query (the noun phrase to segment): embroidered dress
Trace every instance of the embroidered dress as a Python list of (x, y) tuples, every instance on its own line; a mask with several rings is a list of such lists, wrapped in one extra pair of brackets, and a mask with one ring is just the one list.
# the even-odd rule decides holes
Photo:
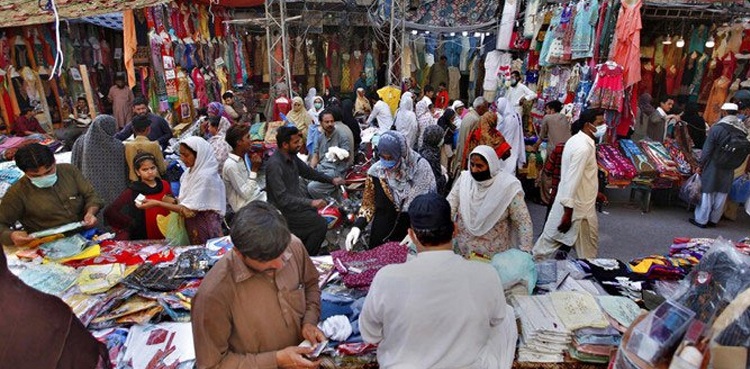
[(621, 111), (624, 97), (623, 74), (623, 69), (620, 65), (605, 64), (597, 65), (596, 69), (597, 73), (593, 88), (589, 96), (588, 100), (590, 108), (599, 108), (611, 110)]
[(574, 24), (575, 31), (571, 46), (572, 54), (572, 59), (579, 59), (593, 57), (593, 44), (595, 33), (595, 29), (598, 19), (599, 4), (597, 0), (593, 0), (589, 3), (581, 2), (578, 5), (577, 13), (575, 17)]

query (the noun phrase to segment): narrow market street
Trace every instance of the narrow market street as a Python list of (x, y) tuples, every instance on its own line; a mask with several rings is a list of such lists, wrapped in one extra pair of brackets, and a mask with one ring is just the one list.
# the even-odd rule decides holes
[[(613, 258), (626, 261), (647, 255), (667, 253), (674, 237), (699, 238), (697, 237), (715, 238), (722, 237), (734, 241), (738, 241), (750, 235), (750, 218), (740, 206), (736, 221), (723, 219), (716, 228), (701, 229), (692, 225), (687, 220), (693, 216), (692, 208), (689, 213), (683, 204), (675, 197), (670, 205), (657, 201), (649, 213), (643, 213), (637, 203), (629, 203), (629, 190), (609, 190), (609, 205), (603, 208), (604, 213), (598, 213), (599, 221), (599, 256), (605, 258)], [(542, 205), (526, 202), (533, 221), (535, 238), (542, 232), (546, 208)]]

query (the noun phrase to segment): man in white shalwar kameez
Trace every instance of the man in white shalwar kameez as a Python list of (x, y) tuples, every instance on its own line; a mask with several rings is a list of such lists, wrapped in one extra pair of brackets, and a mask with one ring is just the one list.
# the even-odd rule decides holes
[(433, 192), (415, 197), (409, 208), (411, 227), (409, 234), (419, 252), (415, 258), (405, 263), (386, 266), (378, 272), (371, 286), (359, 319), (360, 330), (366, 342), (379, 344), (377, 356), (380, 368), (481, 368), (504, 369), (512, 367), (518, 335), (513, 308), (507, 305), (501, 281), (497, 273), (489, 264), (466, 260), (452, 251), (452, 236), (455, 232), (450, 207), (446, 199)]
[(506, 159), (502, 160), (502, 168), (503, 172), (515, 175), (518, 168), (523, 168), (526, 162), (525, 144), (521, 117), (511, 105), (508, 99), (502, 97), (497, 100), (496, 107), (498, 117), (497, 130), (502, 134), (506, 141), (511, 147), (511, 155)]
[(598, 251), (598, 221), (595, 208), (598, 192), (598, 184), (595, 140), (603, 137), (607, 127), (604, 121), (602, 112), (594, 110), (583, 113), (572, 129), (581, 130), (567, 141), (562, 155), (561, 176), (557, 194), (542, 234), (533, 248), (535, 258), (549, 258), (561, 247), (574, 248), (579, 258), (596, 258)]

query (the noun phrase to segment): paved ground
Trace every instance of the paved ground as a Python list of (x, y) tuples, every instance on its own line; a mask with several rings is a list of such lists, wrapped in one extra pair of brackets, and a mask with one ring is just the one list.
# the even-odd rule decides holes
[[(602, 209), (609, 214), (598, 213), (599, 219), (600, 248), (598, 253), (602, 257), (611, 257), (626, 261), (643, 255), (666, 253), (674, 237), (709, 237), (714, 238), (720, 236), (733, 240), (739, 240), (750, 235), (750, 218), (741, 206), (736, 222), (724, 219), (714, 229), (701, 229), (688, 223), (688, 218), (692, 217), (692, 211), (688, 212), (683, 204), (675, 197), (669, 206), (665, 199), (655, 194), (651, 212), (643, 214), (636, 204), (629, 203), (629, 190), (609, 190), (610, 205)], [(535, 237), (539, 236), (543, 230), (546, 207), (532, 203), (527, 203), (534, 225)]]

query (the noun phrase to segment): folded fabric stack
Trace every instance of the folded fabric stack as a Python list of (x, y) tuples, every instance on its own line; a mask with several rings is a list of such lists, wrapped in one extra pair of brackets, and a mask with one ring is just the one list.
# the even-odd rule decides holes
[(679, 181), (681, 177), (680, 173), (675, 162), (670, 156), (668, 151), (662, 143), (654, 141), (648, 141), (644, 140), (639, 142), (643, 152), (655, 166), (659, 178), (674, 181)]
[(674, 257), (668, 257), (660, 255), (653, 255), (635, 259), (633, 259), (630, 263), (633, 274), (641, 279), (652, 280), (678, 280), (684, 278), (688, 271), (688, 268), (693, 265), (693, 261), (685, 258)]
[(14, 162), (4, 162), (0, 163), (0, 198), (2, 198), (10, 187), (13, 184), (19, 180), (24, 174), (20, 169), (18, 169)]
[(603, 170), (607, 176), (607, 181), (608, 185), (621, 187), (630, 185), (634, 177), (638, 174), (631, 161), (626, 158), (621, 152), (611, 145), (607, 144), (602, 144), (598, 146), (597, 153), (597, 161), (599, 168)]
[(606, 328), (583, 328), (575, 331), (569, 352), (571, 357), (579, 361), (591, 363), (605, 363), (609, 362), (609, 358), (612, 351), (617, 349), (621, 340), (621, 333), (610, 326)]
[(515, 296), (512, 300), (514, 309), (519, 317), (521, 330), (517, 361), (522, 362), (537, 362), (556, 363), (564, 361), (564, 354), (572, 340), (572, 332), (566, 328), (554, 309), (550, 295), (535, 295), (533, 296)]
[(685, 154), (676, 141), (671, 139), (667, 139), (664, 144), (668, 151), (670, 156), (677, 165), (677, 169), (682, 176), (688, 176), (692, 174), (692, 169), (691, 162), (695, 162), (695, 158), (686, 158)]
[(647, 156), (642, 151), (632, 140), (622, 139), (619, 142), (621, 148), (625, 154), (632, 162), (638, 174), (638, 177), (642, 180), (654, 179), (658, 174), (654, 164), (652, 164)]

